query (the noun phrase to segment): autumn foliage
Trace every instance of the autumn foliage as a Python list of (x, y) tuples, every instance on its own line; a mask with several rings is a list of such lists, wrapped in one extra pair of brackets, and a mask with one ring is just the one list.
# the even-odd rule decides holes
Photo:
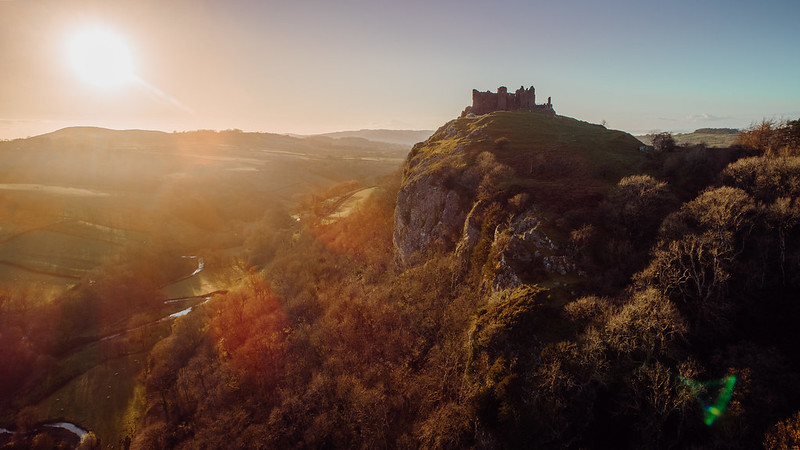
[[(799, 443), (800, 367), (796, 323), (800, 315), (800, 163), (788, 144), (745, 157), (746, 152), (706, 158), (676, 150), (664, 160), (654, 159), (650, 172), (624, 177), (609, 188), (586, 215), (554, 218), (585, 274), (573, 281), (532, 271), (537, 280), (501, 290), (483, 282), (500, 257), (492, 252), (496, 231), (535, 197), (520, 190), (501, 202), (505, 170), (482, 179), (479, 191), (487, 212), (480, 226), (481, 241), (470, 254), (431, 252), (418, 264), (400, 271), (394, 264), (392, 226), (398, 178), (387, 179), (345, 217), (333, 218), (332, 211), (361, 186), (349, 182), (310, 198), (292, 220), (286, 211), (269, 215), (249, 229), (244, 275), (235, 286), (174, 321), (169, 334), (152, 348), (142, 377), (146, 388), (146, 411), (131, 439), (131, 448), (752, 448), (791, 448)], [(13, 348), (20, 367), (0, 368), (0, 376), (13, 383), (23, 370), (46, 367), (35, 346), (59, 344), (45, 340)], [(666, 161), (693, 161), (691, 178), (664, 176)], [(0, 342), (11, 342), (23, 334), (20, 323), (4, 314)], [(132, 312), (142, 307), (133, 296), (120, 299)], [(15, 300), (3, 297), (5, 311), (14, 310)], [(147, 285), (131, 291), (153, 296)], [(112, 280), (128, 282), (121, 273)]]

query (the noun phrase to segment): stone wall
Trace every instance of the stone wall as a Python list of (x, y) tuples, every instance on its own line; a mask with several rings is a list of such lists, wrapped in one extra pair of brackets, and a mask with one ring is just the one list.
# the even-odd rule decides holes
[(509, 93), (506, 87), (503, 86), (498, 88), (496, 93), (488, 91), (482, 93), (474, 88), (472, 93), (473, 103), (470, 112), (477, 115), (486, 114), (495, 111), (518, 110), (532, 110), (555, 114), (549, 98), (547, 104), (537, 105), (535, 101), (535, 90), (533, 86), (526, 90), (523, 86), (514, 93)]

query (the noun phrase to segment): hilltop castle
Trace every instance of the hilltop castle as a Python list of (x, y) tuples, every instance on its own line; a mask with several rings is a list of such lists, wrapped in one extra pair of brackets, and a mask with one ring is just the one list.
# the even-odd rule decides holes
[(535, 90), (533, 86), (526, 90), (523, 85), (514, 93), (509, 93), (504, 85), (497, 89), (497, 94), (490, 91), (483, 92), (473, 89), (472, 96), (473, 101), (470, 113), (477, 115), (486, 114), (495, 111), (526, 110), (537, 111), (548, 114), (555, 114), (551, 101), (549, 97), (546, 104), (537, 105), (535, 102)]

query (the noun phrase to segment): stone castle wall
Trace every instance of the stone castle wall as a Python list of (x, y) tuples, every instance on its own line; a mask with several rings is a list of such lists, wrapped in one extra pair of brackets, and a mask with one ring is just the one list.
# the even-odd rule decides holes
[(509, 93), (504, 86), (497, 89), (495, 93), (489, 91), (483, 92), (473, 89), (473, 103), (470, 112), (476, 115), (486, 114), (495, 111), (520, 110), (532, 110), (555, 114), (549, 97), (547, 104), (537, 105), (535, 101), (535, 90), (533, 86), (526, 90), (523, 86), (514, 93)]

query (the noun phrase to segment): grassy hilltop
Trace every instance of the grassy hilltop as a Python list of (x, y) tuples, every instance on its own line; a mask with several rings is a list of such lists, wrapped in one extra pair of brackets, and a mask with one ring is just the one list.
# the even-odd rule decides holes
[(527, 111), (500, 111), (473, 118), (459, 118), (442, 127), (425, 143), (419, 144), (412, 152), (410, 160), (430, 158), (438, 160), (426, 170), (433, 170), (447, 166), (450, 171), (466, 164), (472, 164), (480, 153), (486, 151), (493, 153), (498, 161), (514, 169), (514, 175), (504, 180), (504, 189), (529, 192), (535, 200), (562, 210), (572, 204), (595, 200), (623, 176), (642, 170), (648, 159), (639, 149), (641, 143), (629, 134), (563, 116), (553, 116)]

